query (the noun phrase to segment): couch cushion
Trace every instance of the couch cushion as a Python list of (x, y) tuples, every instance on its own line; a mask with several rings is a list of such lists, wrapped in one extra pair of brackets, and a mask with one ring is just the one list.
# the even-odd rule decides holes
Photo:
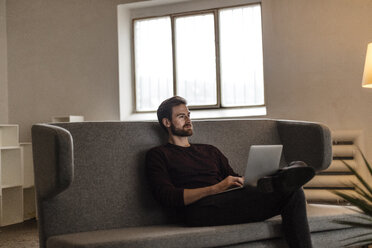
[[(230, 225), (209, 227), (190, 227), (166, 225), (162, 225), (139, 227), (130, 227), (126, 228), (77, 233), (53, 236), (47, 240), (47, 247), (59, 248), (63, 248), (73, 247), (77, 248), (84, 247), (104, 248), (145, 247), (204, 247), (223, 246), (273, 238), (281, 236), (280, 227), (281, 222), (280, 217), (276, 217), (269, 220), (262, 222), (234, 225)], [(335, 223), (334, 220), (343, 220), (355, 218), (356, 213), (348, 208), (339, 206), (308, 204), (309, 223), (311, 232), (320, 232), (330, 230), (344, 229), (346, 226)]]

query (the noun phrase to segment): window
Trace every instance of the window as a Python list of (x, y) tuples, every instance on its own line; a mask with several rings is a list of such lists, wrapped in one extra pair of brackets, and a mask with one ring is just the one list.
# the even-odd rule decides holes
[(134, 28), (135, 50), (135, 66), (136, 98), (136, 107), (138, 111), (155, 110), (154, 106), (158, 106), (161, 99), (165, 99), (173, 95), (172, 48), (171, 25), (169, 17), (161, 17), (163, 18), (147, 19), (135, 22)]
[(177, 95), (183, 96), (187, 99), (190, 106), (200, 106), (217, 105), (217, 99), (216, 67), (214, 14), (201, 14), (175, 18), (175, 58)]
[(154, 111), (163, 100), (174, 95), (179, 95), (187, 98), (190, 108), (223, 108), (260, 106), (264, 105), (263, 65), (261, 19), (261, 4), (252, 4), (245, 6), (215, 9), (206, 11), (139, 19), (133, 20), (136, 111)]

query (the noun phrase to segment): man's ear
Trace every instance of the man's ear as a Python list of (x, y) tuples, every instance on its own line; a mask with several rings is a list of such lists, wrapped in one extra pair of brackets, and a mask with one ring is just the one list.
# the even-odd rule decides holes
[(168, 128), (171, 126), (171, 121), (167, 118), (163, 118), (162, 121), (163, 125)]

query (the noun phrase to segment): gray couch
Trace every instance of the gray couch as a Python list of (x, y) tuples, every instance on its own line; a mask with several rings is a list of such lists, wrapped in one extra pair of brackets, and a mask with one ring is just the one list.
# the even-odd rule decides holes
[[(165, 213), (151, 195), (145, 181), (144, 160), (146, 151), (167, 141), (165, 134), (155, 122), (84, 122), (73, 123), (37, 124), (32, 127), (32, 135), (39, 224), (40, 247), (54, 248), (87, 247), (85, 248), (162, 247), (285, 247), (280, 228), (280, 216), (263, 222), (211, 227), (188, 227), (170, 223)], [(289, 161), (302, 160), (319, 171), (328, 167), (332, 158), (330, 130), (323, 125), (315, 123), (261, 119), (259, 120), (234, 120), (194, 121), (195, 136), (191, 137), (191, 142), (212, 144), (219, 148), (229, 159), (231, 166), (242, 175), (245, 165), (250, 144), (284, 144), (284, 155), (281, 162), (282, 167)], [(333, 220), (347, 220), (355, 218), (355, 213), (344, 207), (337, 206), (308, 204), (309, 221), (314, 247), (339, 247), (344, 243), (343, 239), (363, 232), (363, 230), (337, 224)]]

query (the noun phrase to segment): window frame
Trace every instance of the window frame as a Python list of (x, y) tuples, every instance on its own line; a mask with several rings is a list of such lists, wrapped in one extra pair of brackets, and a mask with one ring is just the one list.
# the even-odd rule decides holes
[[(137, 101), (135, 65), (135, 36), (134, 31), (135, 21), (149, 19), (153, 18), (170, 17), (171, 23), (172, 54), (173, 78), (173, 96), (177, 95), (177, 79), (176, 58), (175, 23), (175, 18), (179, 17), (199, 15), (202, 14), (214, 14), (214, 33), (215, 37), (216, 75), (216, 104), (212, 105), (190, 105), (187, 107), (191, 110), (202, 110), (235, 109), (244, 109), (262, 107), (266, 106), (265, 88), (264, 69), (263, 70), (263, 77), (264, 99), (263, 104), (252, 105), (230, 106), (226, 107), (222, 106), (221, 77), (220, 43), (220, 37), (219, 10), (228, 9), (241, 7), (245, 7), (253, 5), (259, 5), (261, 13), (260, 15), (261, 21), (261, 34), (263, 34), (262, 15), (262, 6), (261, 2), (253, 2), (251, 3), (242, 4), (199, 10), (187, 11), (183, 12), (159, 15), (132, 18), (131, 23), (131, 45), (132, 69), (133, 93), (132, 91), (134, 102), (133, 109), (133, 113), (153, 113), (157, 110), (145, 110), (141, 111), (137, 109)], [(262, 39), (262, 57), (263, 55), (263, 37)]]

